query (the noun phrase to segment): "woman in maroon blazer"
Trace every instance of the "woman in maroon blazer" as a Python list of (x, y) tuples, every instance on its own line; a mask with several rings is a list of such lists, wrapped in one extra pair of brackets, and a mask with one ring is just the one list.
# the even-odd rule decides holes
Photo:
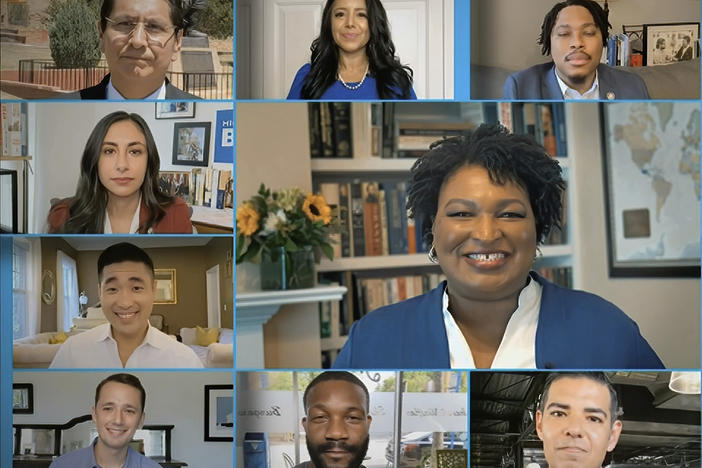
[(145, 121), (138, 114), (116, 111), (102, 118), (93, 130), (86, 144), (81, 161), (81, 173), (75, 195), (53, 205), (48, 216), (49, 233), (193, 233), (186, 203), (181, 198), (162, 193), (158, 183), (160, 160), (153, 137)]

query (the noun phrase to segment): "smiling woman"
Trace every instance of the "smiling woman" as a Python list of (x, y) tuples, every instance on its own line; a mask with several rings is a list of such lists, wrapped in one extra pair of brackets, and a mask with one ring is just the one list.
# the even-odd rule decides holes
[(510, 134), (503, 126), (482, 125), (472, 133), (433, 144), (432, 149), (414, 164), (408, 186), (408, 208), (417, 222), (430, 249), (430, 258), (440, 266), (447, 280), (429, 293), (372, 312), (353, 324), (346, 343), (333, 366), (340, 368), (652, 368), (661, 368), (663, 364), (639, 332), (637, 325), (614, 305), (597, 296), (556, 286), (530, 270), (539, 244), (553, 228), (560, 228), (562, 196), (565, 185), (558, 162), (529, 137)]
[(153, 137), (145, 121), (137, 114), (118, 111), (105, 116), (94, 128), (86, 143), (81, 162), (81, 173), (74, 197), (62, 200), (52, 206), (48, 216), (49, 233), (193, 233), (187, 207), (183, 199), (165, 194), (159, 189), (158, 180), (160, 160)]
[(304, 65), (296, 74), (287, 99), (339, 99), (346, 100), (369, 99), (417, 99), (412, 87), (412, 69), (401, 64), (395, 54), (395, 47), (392, 41), (386, 13), (379, 0), (327, 0), (322, 15), (321, 33), (313, 42), (311, 48), (311, 63)]

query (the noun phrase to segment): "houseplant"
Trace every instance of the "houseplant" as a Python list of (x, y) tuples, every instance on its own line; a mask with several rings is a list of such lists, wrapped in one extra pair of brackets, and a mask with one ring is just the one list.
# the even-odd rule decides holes
[(320, 257), (319, 251), (331, 260), (334, 254), (328, 237), (331, 227), (331, 210), (322, 196), (309, 193), (305, 194), (297, 188), (291, 188), (272, 191), (262, 183), (257, 194), (237, 207), (236, 216), (236, 263), (246, 262), (261, 263), (261, 289), (289, 289), (313, 287), (316, 279), (314, 269), (315, 259)]

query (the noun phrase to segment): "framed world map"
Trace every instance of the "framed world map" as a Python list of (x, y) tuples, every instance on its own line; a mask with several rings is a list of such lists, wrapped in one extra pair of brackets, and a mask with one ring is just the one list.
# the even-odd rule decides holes
[(601, 104), (602, 145), (607, 226), (609, 274), (614, 277), (664, 276), (673, 277), (700, 277), (700, 105), (695, 102), (633, 102)]

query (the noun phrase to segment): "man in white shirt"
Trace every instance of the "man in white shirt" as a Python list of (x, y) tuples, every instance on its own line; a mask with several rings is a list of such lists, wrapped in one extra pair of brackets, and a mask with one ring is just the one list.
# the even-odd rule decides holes
[(98, 259), (98, 292), (103, 312), (108, 323), (70, 337), (59, 349), (50, 366), (52, 368), (200, 368), (204, 366), (193, 350), (151, 326), (149, 320), (153, 307), (155, 288), (154, 269), (152, 260), (141, 248), (129, 243), (118, 243), (107, 248)]
[(614, 450), (622, 429), (622, 423), (618, 418), (618, 401), (616, 392), (602, 372), (580, 372), (552, 374), (547, 378), (535, 416), (535, 424), (538, 437), (542, 440), (544, 453), (549, 468), (601, 468), (606, 453)]

